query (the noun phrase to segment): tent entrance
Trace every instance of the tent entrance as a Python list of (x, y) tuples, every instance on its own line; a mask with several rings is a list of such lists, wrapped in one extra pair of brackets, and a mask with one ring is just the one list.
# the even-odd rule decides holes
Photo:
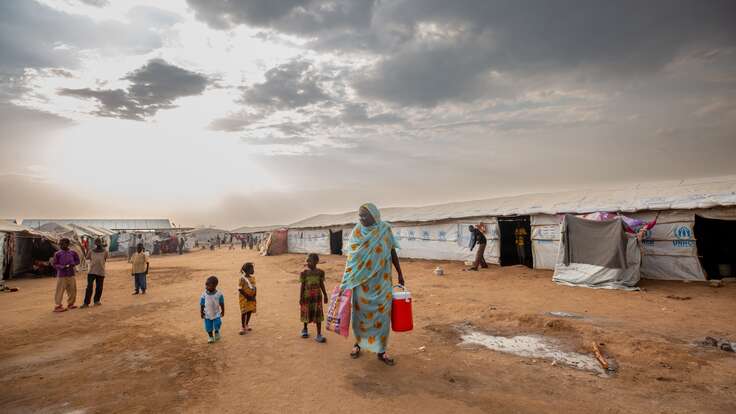
[(708, 279), (721, 279), (724, 277), (732, 277), (736, 276), (736, 242), (733, 237), (736, 232), (736, 221), (727, 220), (709, 219), (696, 215), (694, 229), (698, 256), (701, 264), (706, 273)]
[(343, 230), (335, 230), (337, 231), (330, 230), (330, 253), (333, 255), (342, 255), (343, 234)]
[(532, 253), (531, 248), (531, 228), (529, 216), (517, 216), (519, 217), (497, 218), (498, 222), (500, 242), (500, 266), (508, 266), (521, 264), (528, 267), (533, 267)]

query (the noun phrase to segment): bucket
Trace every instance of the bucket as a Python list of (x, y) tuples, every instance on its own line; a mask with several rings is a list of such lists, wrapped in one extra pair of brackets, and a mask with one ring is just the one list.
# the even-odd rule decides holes
[(401, 285), (395, 285), (402, 290), (392, 292), (393, 294), (391, 320), (392, 330), (396, 332), (402, 332), (411, 331), (413, 328), (413, 323), (412, 302), (411, 293)]

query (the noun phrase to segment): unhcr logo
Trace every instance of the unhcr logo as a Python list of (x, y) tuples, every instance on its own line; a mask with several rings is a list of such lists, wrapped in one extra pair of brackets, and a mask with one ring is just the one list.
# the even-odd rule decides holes
[(675, 237), (682, 240), (683, 239), (689, 240), (692, 239), (692, 232), (688, 226), (678, 226), (674, 231), (674, 233)]
[(673, 241), (673, 246), (679, 248), (688, 248), (692, 247), (696, 244), (692, 239), (693, 234), (691, 229), (687, 226), (682, 225), (677, 227), (674, 231), (674, 236), (678, 239)]

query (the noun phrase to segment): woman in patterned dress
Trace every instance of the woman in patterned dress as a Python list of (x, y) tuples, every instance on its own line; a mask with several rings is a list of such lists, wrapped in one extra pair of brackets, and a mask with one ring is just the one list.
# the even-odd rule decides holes
[(398, 246), (394, 238), (389, 224), (381, 221), (380, 211), (373, 203), (367, 203), (359, 208), (359, 222), (352, 231), (349, 243), (346, 265), (341, 288), (353, 290), (352, 328), (356, 341), (350, 356), (358, 359), (362, 348), (376, 353), (379, 361), (392, 366), (395, 361), (386, 354), (390, 327), (392, 296), (392, 265), (396, 268), (399, 284), (404, 285), (404, 280), (396, 250)]

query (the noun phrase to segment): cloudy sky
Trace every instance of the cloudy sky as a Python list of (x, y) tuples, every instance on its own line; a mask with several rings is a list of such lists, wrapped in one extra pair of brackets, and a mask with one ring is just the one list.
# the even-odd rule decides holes
[(316, 213), (347, 211), (368, 200), (383, 206), (414, 205), (542, 191), (595, 187), (633, 182), (736, 174), (736, 1), (621, 0), (537, 1), (507, 0), (1, 0), (0, 9), (0, 217), (172, 217), (179, 225), (216, 225), (226, 227), (290, 222)]

